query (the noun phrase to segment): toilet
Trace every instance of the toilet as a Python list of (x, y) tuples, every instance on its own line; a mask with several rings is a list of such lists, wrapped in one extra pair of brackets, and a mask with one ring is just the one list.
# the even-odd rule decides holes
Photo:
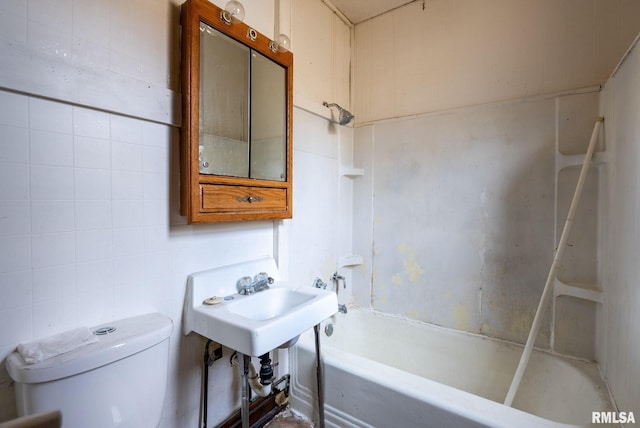
[(105, 428), (134, 428), (157, 427), (160, 421), (166, 389), (169, 351), (169, 339), (173, 325), (171, 319), (158, 313), (154, 313), (115, 321), (92, 329), (98, 340), (94, 343), (34, 364), (26, 364), (21, 355), (16, 351), (8, 356), (6, 364), (8, 373), (15, 382), (15, 390), (18, 415), (22, 416), (60, 409), (62, 415), (62, 428), (86, 427)]

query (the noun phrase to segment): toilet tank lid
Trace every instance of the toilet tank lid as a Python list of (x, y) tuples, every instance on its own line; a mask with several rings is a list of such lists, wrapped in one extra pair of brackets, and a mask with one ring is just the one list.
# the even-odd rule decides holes
[(51, 381), (75, 375), (106, 365), (140, 352), (168, 339), (172, 331), (173, 323), (169, 317), (158, 313), (153, 313), (119, 320), (97, 326), (91, 329), (94, 333), (101, 329), (105, 331), (115, 329), (109, 333), (97, 335), (98, 341), (80, 348), (34, 364), (27, 364), (17, 351), (8, 356), (6, 362), (7, 370), (14, 381), (22, 383), (38, 383)]

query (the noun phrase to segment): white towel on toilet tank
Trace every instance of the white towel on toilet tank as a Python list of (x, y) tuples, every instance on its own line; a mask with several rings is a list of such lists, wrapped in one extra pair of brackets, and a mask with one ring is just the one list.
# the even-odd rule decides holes
[(27, 364), (34, 364), (92, 343), (97, 342), (97, 339), (87, 327), (80, 327), (46, 338), (33, 341), (18, 345), (17, 349)]

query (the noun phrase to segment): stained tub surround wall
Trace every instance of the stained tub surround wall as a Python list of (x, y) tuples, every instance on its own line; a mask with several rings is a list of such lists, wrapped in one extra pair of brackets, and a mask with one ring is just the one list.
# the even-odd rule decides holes
[[(555, 171), (557, 147), (556, 139), (574, 138), (586, 146), (597, 114), (597, 91), (580, 94), (471, 108), (451, 112), (383, 122), (359, 128), (356, 133), (358, 164), (365, 167), (365, 175), (356, 185), (356, 208), (372, 219), (371, 230), (373, 249), (364, 265), (371, 266), (371, 289), (358, 288), (356, 298), (361, 304), (382, 311), (453, 328), (519, 342), (525, 342), (552, 261), (555, 221), (555, 189), (558, 184), (564, 193), (562, 178), (556, 179)], [(587, 235), (596, 243), (599, 235), (591, 227), (599, 214), (584, 198), (580, 206), (573, 236)], [(559, 314), (550, 311), (544, 321), (537, 345), (547, 348), (554, 342), (565, 345), (569, 331), (552, 331), (552, 317)], [(582, 357), (595, 357), (594, 331), (590, 329), (570, 329), (573, 340), (581, 346)], [(571, 121), (583, 125), (582, 116), (589, 117), (585, 129), (557, 130), (556, 123)], [(592, 271), (598, 273), (598, 260), (583, 245), (576, 253), (595, 266)], [(585, 194), (598, 189), (598, 179), (586, 185)], [(599, 314), (589, 313), (586, 319), (592, 325)], [(558, 212), (559, 222), (566, 213), (564, 202)], [(598, 277), (589, 277), (590, 282), (597, 286)], [(561, 317), (556, 322), (569, 322), (570, 317)], [(571, 271), (569, 283), (576, 282)]]
[[(595, 1), (581, 2), (471, 2), (414, 2), (355, 26), (355, 107), (358, 127), (355, 132), (355, 165), (364, 168), (364, 176), (355, 181), (354, 218), (354, 251), (364, 255), (364, 264), (354, 271), (354, 300), (358, 305), (449, 327), (519, 342), (525, 342), (548, 272), (579, 172), (572, 155), (584, 154), (598, 113), (599, 84), (605, 82), (640, 29), (639, 3)], [(586, 293), (571, 287), (551, 299), (536, 345), (563, 353), (604, 362), (607, 345), (603, 328), (607, 265), (605, 257), (607, 154), (598, 156), (598, 166), (591, 168), (565, 260), (558, 272), (558, 281), (586, 288)], [(608, 148), (600, 135), (599, 151)]]
[[(4, 366), (4, 358), (18, 343), (58, 333), (64, 330), (153, 311), (163, 312), (174, 320), (163, 427), (197, 426), (204, 341), (196, 335), (181, 336), (182, 306), (188, 273), (266, 255), (276, 255), (284, 275), (301, 278), (301, 285), (310, 285), (316, 275), (329, 276), (336, 266), (337, 213), (327, 208), (337, 191), (340, 133), (328, 123), (329, 112), (307, 113), (331, 94), (349, 93), (343, 86), (348, 77), (316, 82), (302, 71), (307, 63), (340, 76), (350, 54), (350, 41), (331, 11), (318, 0), (287, 2), (243, 0), (247, 21), (262, 33), (273, 36), (276, 13), (283, 33), (288, 34), (301, 72), (294, 73), (296, 97), (294, 112), (294, 217), (292, 221), (189, 226), (179, 214), (179, 10), (180, 0), (147, 0), (49, 1), (0, 1), (0, 304), (0, 422), (15, 416), (14, 391)], [(209, 424), (219, 423), (239, 405), (239, 383), (228, 363), (229, 349), (210, 370)], [(281, 353), (280, 375), (287, 371), (286, 354)]]

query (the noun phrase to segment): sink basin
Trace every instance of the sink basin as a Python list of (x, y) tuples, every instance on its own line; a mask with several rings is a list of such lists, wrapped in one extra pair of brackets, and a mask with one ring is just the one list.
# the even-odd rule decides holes
[(315, 294), (304, 293), (304, 289), (300, 291), (282, 287), (274, 288), (240, 299), (240, 298), (228, 304), (228, 310), (233, 313), (252, 320), (256, 320), (260, 321), (267, 320), (284, 315), (314, 298)]
[[(283, 345), (292, 343), (302, 333), (337, 312), (337, 298), (334, 292), (315, 288), (310, 285), (296, 288), (293, 284), (278, 280), (279, 276), (275, 262), (271, 257), (195, 273), (189, 276), (185, 304), (183, 330), (186, 335), (192, 331), (246, 355), (259, 356)], [(259, 272), (266, 272), (276, 280), (269, 289), (250, 295), (237, 294), (236, 283), (240, 277), (248, 275), (252, 276)], [(215, 296), (216, 304), (210, 305), (202, 302)]]

